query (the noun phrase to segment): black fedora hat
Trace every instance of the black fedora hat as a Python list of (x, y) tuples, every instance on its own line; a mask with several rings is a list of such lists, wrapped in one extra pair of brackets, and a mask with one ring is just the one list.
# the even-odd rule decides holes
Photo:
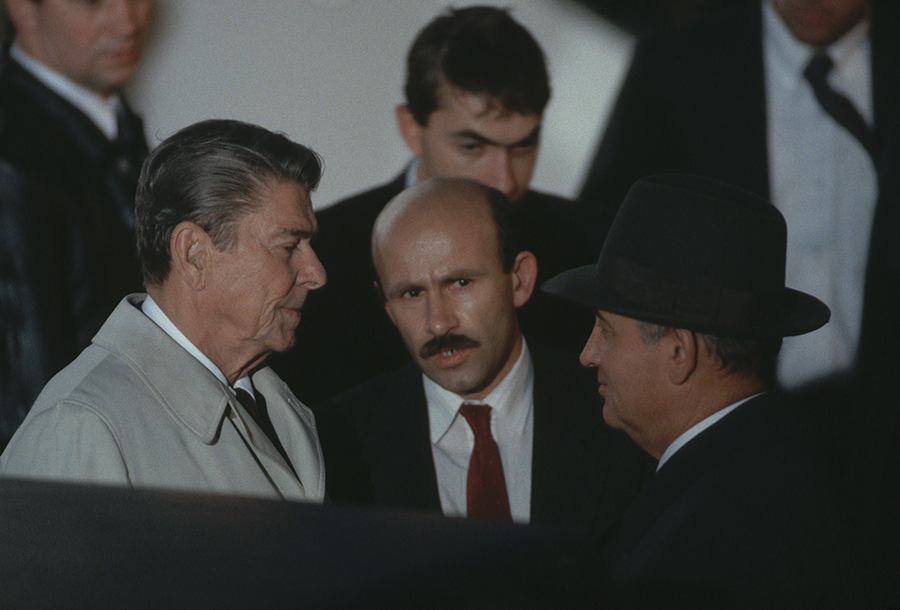
[(787, 227), (781, 214), (773, 205), (748, 191), (712, 179), (686, 175), (667, 174), (646, 177), (636, 182), (628, 193), (610, 229), (597, 264), (569, 270), (545, 282), (541, 290), (597, 309), (648, 322), (727, 337), (754, 338), (800, 335), (825, 325), (831, 315), (828, 307), (817, 298), (784, 286)]

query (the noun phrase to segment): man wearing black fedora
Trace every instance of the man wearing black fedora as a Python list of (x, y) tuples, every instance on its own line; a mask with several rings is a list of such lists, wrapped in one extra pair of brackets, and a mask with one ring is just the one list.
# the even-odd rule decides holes
[(846, 534), (837, 527), (842, 512), (828, 466), (796, 413), (771, 389), (782, 337), (812, 332), (827, 322), (831, 312), (819, 299), (784, 287), (786, 223), (776, 208), (752, 193), (714, 180), (684, 175), (661, 175), (641, 179), (632, 187), (614, 221), (597, 264), (570, 270), (545, 283), (542, 290), (591, 307), (597, 320), (581, 356), (582, 364), (597, 369), (604, 419), (611, 426), (625, 430), (638, 445), (659, 461), (656, 473), (617, 525), (605, 534), (604, 558), (625, 607), (790, 607), (830, 607), (846, 602), (838, 568)]

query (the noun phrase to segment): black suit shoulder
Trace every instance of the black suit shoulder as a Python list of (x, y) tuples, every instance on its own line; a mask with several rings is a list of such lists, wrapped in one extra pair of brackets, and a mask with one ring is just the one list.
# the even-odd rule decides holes
[(437, 512), (441, 510), (431, 448), (427, 409), (421, 372), (414, 364), (410, 363), (397, 370), (373, 379), (316, 407), (317, 429), (320, 435), (326, 466), (326, 479), (329, 496), (336, 502), (360, 505), (379, 506)]
[(405, 171), (388, 183), (360, 192), (330, 205), (317, 212), (317, 218), (322, 219), (330, 225), (339, 225), (340, 223), (359, 224), (362, 218), (374, 219), (391, 199), (402, 191), (405, 185)]
[(833, 475), (789, 405), (769, 394), (745, 403), (687, 443), (663, 465), (622, 518), (612, 569), (631, 607), (668, 607), (675, 595), (689, 603), (716, 603), (724, 607), (840, 607), (846, 592), (841, 562), (848, 559), (842, 507)]

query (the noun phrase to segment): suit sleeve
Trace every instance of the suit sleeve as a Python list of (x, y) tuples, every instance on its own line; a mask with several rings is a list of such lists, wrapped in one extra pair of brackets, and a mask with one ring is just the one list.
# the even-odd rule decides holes
[(645, 38), (638, 42), (632, 62), (597, 152), (579, 197), (593, 221), (602, 226), (609, 225), (624, 197), (634, 182), (641, 177), (662, 171), (672, 171), (678, 157), (676, 139), (671, 126), (671, 109), (666, 107), (666, 50), (664, 44), (654, 38)]
[(50, 330), (53, 326), (46, 307), (48, 298), (40, 289), (45, 271), (38, 234), (39, 225), (32, 199), (32, 192), (26, 179), (10, 165), (0, 162), (0, 338), (0, 447), (1, 451), (23, 419), (45, 383), (57, 370)]

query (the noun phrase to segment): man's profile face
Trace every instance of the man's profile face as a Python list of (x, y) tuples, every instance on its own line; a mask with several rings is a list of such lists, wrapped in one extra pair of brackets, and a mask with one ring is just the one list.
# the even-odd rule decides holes
[(208, 291), (208, 326), (221, 337), (226, 348), (245, 353), (262, 354), (289, 349), (295, 343), (295, 331), (300, 319), (300, 310), (309, 291), (321, 287), (326, 281), (325, 272), (309, 243), (317, 227), (308, 193), (300, 184), (274, 181), (262, 189), (260, 208), (245, 215), (238, 223), (236, 243), (231, 247), (214, 252), (210, 263)]
[(862, 19), (868, 7), (868, 0), (774, 0), (773, 4), (776, 11), (797, 39), (807, 44), (815, 46), (827, 46), (839, 39)]
[(152, 0), (21, 0), (6, 0), (7, 4), (16, 4), (10, 11), (16, 30), (16, 40), (24, 50), (45, 65), (87, 88), (104, 96), (108, 96), (120, 90), (134, 74), (144, 47), (152, 10)]
[(585, 366), (597, 369), (600, 395), (604, 398), (603, 417), (608, 425), (626, 431), (636, 443), (652, 454), (647, 444), (658, 439), (666, 431), (665, 400), (660, 398), (657, 391), (664, 374), (662, 352), (658, 344), (646, 341), (640, 334), (635, 320), (608, 312), (598, 311), (592, 332), (581, 354), (581, 363)]
[(376, 263), (385, 298), (385, 307), (417, 365), (434, 383), (467, 399), (483, 399), (505, 376), (515, 363), (521, 350), (521, 338), (516, 319), (516, 307), (528, 299), (514, 289), (516, 275), (503, 272), (497, 244), (496, 229), (488, 209), (486, 205), (461, 210), (457, 208), (396, 224), (377, 250)]
[(429, 115), (426, 126), (419, 125), (404, 106), (397, 110), (404, 138), (411, 150), (419, 158), (418, 179), (441, 176), (470, 178), (504, 193), (513, 203), (525, 194), (533, 173), (537, 157), (541, 117), (536, 114), (524, 114), (506, 110), (489, 98), (463, 91), (451, 86), (444, 86), (440, 88), (438, 108)]

